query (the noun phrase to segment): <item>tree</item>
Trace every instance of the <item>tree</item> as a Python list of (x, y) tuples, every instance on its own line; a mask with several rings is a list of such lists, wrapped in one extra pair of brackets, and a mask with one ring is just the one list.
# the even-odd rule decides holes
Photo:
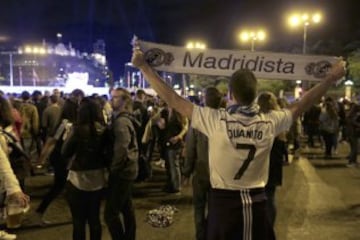
[[(202, 90), (210, 86), (213, 86), (217, 88), (224, 94), (226, 94), (228, 90), (229, 77), (219, 76), (211, 76), (205, 75), (189, 74), (189, 84), (194, 86), (195, 90)], [(269, 91), (278, 94), (282, 90), (287, 91), (291, 91), (294, 87), (293, 81), (275, 80), (258, 79), (259, 83), (259, 91)]]
[(360, 49), (358, 49), (349, 54), (349, 55), (347, 59), (348, 65), (348, 78), (352, 79), (354, 83), (355, 86), (360, 86)]
[(197, 75), (199, 74), (189, 74), (189, 82), (190, 86), (192, 84), (196, 90), (202, 90), (210, 86), (218, 87), (217, 88), (221, 91), (219, 92), (226, 93), (227, 91), (227, 87), (229, 79), (229, 78), (221, 76)]
[(271, 79), (273, 80), (263, 79), (258, 79), (258, 91), (261, 92), (266, 91), (273, 92), (276, 96), (281, 91), (279, 90), (288, 91), (293, 89), (293, 81), (279, 80)]

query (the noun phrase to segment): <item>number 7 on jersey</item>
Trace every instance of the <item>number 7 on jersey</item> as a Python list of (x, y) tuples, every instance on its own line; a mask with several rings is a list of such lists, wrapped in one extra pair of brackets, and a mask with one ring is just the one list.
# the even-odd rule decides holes
[(239, 149), (248, 150), (248, 155), (244, 162), (237, 173), (234, 178), (234, 180), (238, 180), (241, 178), (248, 167), (250, 163), (254, 158), (256, 150), (256, 149), (255, 145), (251, 144), (237, 144), (236, 147), (236, 149)]

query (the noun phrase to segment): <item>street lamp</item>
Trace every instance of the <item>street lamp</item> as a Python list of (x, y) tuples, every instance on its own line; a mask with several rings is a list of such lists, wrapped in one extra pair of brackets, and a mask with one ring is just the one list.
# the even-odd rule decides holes
[[(296, 13), (289, 16), (288, 21), (288, 22), (291, 27), (295, 27), (302, 26), (303, 28), (303, 40), (302, 53), (305, 54), (307, 53), (307, 32), (310, 25), (320, 23), (322, 19), (322, 15), (318, 12), (310, 14), (306, 12), (302, 13)], [(308, 89), (309, 83), (308, 81), (304, 81), (304, 89)]]
[(251, 42), (251, 51), (254, 51), (255, 49), (255, 41), (264, 41), (266, 37), (266, 35), (265, 31), (261, 30), (256, 30), (258, 31), (242, 31), (239, 35), (240, 41), (245, 42)]
[(200, 49), (202, 50), (206, 49), (206, 44), (203, 44), (205, 43), (194, 41), (196, 42), (190, 41), (186, 44), (186, 48), (189, 49)]
[[(185, 46), (187, 48), (185, 49), (194, 50), (205, 50), (207, 47), (205, 43), (197, 41), (188, 41)], [(183, 89), (183, 93), (186, 98), (189, 88), (187, 86), (186, 80), (186, 76), (183, 72), (182, 77)]]
[(298, 14), (298, 13), (290, 15), (289, 19), (288, 17), (288, 22), (291, 27), (295, 27), (302, 26), (303, 28), (303, 44), (302, 53), (305, 54), (306, 54), (307, 46), (306, 48), (307, 39), (307, 35), (308, 27), (312, 24), (316, 24), (320, 23), (322, 19), (322, 15), (319, 13), (315, 13), (311, 14), (304, 12), (306, 13)]
[(350, 80), (346, 80), (344, 83), (345, 87), (345, 98), (350, 99), (351, 101), (352, 92), (351, 92), (353, 84), (354, 84), (352, 80), (348, 79)]
[(19, 52), (15, 51), (2, 51), (1, 53), (0, 51), (0, 55), (8, 55), (9, 57), (9, 74), (10, 86), (14, 86), (14, 82), (13, 65), (13, 56), (17, 54), (22, 54), (18, 51)]

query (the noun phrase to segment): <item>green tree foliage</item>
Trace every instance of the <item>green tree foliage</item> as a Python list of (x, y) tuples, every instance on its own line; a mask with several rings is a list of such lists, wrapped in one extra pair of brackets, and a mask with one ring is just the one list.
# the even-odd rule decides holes
[(270, 80), (262, 79), (258, 79), (258, 91), (261, 92), (266, 91), (273, 92), (277, 96), (280, 91), (281, 90), (288, 91), (292, 89), (294, 84), (293, 81), (277, 80), (274, 79)]
[(353, 80), (355, 86), (360, 86), (360, 49), (358, 49), (350, 53), (350, 54), (347, 59), (348, 65), (349, 76), (348, 77), (352, 80)]
[(226, 93), (227, 91), (228, 86), (227, 88), (229, 78), (224, 77), (214, 76), (204, 75), (190, 74), (189, 77), (189, 83), (190, 85), (193, 84), (196, 90), (203, 90), (208, 87), (211, 86), (217, 87), (222, 93)]
[[(225, 94), (227, 92), (228, 88), (228, 83), (229, 79), (228, 77), (216, 76), (200, 75), (193, 74), (189, 75), (189, 84), (191, 85), (192, 84), (196, 90), (202, 90), (206, 88), (206, 87), (213, 86), (218, 88), (221, 92)], [(292, 81), (275, 80), (271, 80), (259, 79), (259, 91), (269, 91), (277, 94), (281, 91), (279, 90), (289, 91), (293, 88), (295, 83)]]

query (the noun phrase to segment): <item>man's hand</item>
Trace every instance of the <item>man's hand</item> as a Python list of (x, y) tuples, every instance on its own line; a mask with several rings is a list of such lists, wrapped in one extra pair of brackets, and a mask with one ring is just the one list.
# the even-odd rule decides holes
[(134, 44), (132, 57), (131, 61), (134, 67), (140, 68), (146, 64), (147, 64), (145, 60), (143, 52), (142, 52), (138, 43), (139, 42), (135, 42)]
[(22, 192), (20, 191), (18, 192), (12, 193), (12, 194), (7, 196), (7, 201), (12, 202), (18, 202), (21, 206), (25, 208), (25, 207), (29, 205), (30, 199), (30, 197)]
[(177, 142), (181, 141), (181, 138), (178, 136), (173, 136), (175, 137), (171, 137), (169, 140), (172, 144), (176, 144)]
[(346, 67), (345, 69), (346, 63), (346, 62), (342, 60), (340, 60), (340, 61), (333, 65), (327, 75), (329, 80), (330, 79), (333, 82), (335, 82), (342, 78), (345, 75), (346, 71)]

